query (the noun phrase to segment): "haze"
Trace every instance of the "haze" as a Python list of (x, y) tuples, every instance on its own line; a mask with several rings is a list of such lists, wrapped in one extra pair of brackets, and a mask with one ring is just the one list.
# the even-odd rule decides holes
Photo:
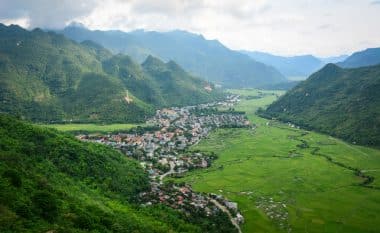
[(236, 0), (232, 1), (196, 0), (168, 0), (164, 1), (152, 0), (114, 0), (105, 2), (98, 0), (75, 1), (71, 0), (50, 1), (42, 0), (30, 1), (16, 0), (2, 0), (0, 6), (0, 22), (7, 24), (17, 24), (30, 28), (38, 27), (59, 29), (74, 21), (82, 23), (88, 28), (105, 30), (116, 29), (127, 31), (138, 29), (165, 31), (176, 29), (181, 29), (201, 34), (210, 39), (217, 39), (232, 49), (257, 50), (283, 55), (313, 54), (319, 56), (330, 56), (349, 53), (370, 47), (378, 47), (380, 43), (380, 1), (366, 0), (287, 0), (283, 1), (265, 0)]

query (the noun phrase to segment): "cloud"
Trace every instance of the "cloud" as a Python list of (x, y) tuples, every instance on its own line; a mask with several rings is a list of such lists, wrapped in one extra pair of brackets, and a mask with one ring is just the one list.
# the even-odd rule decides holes
[(324, 30), (332, 28), (332, 25), (330, 24), (324, 24), (317, 27), (317, 28), (321, 30)]
[(59, 0), (61, 1), (54, 0), (48, 1), (50, 0), (2, 0), (0, 7), (0, 20), (5, 21), (16, 22), (22, 20), (27, 21), (30, 27), (60, 28), (66, 25), (66, 23), (74, 18), (90, 14), (97, 4), (97, 0)]
[(367, 41), (367, 46), (380, 46), (380, 30), (376, 30), (380, 25), (380, 8), (372, 6), (378, 4), (379, 0), (313, 0), (195, 0), (74, 0), (1, 0), (0, 11), (0, 21), (8, 23), (15, 22), (29, 27), (58, 28), (62, 27), (73, 21), (79, 21), (89, 28), (106, 30), (117, 29), (128, 31), (138, 29), (165, 31), (177, 29), (187, 30), (198, 34), (202, 34), (209, 39), (217, 39), (232, 49), (261, 50), (284, 55), (311, 53), (324, 56), (350, 52), (365, 48), (361, 41)]

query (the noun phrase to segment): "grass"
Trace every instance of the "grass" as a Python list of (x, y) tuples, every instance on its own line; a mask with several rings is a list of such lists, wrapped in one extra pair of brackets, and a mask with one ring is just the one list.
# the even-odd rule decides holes
[(108, 124), (104, 125), (92, 124), (45, 124), (47, 125), (42, 125), (47, 127), (54, 128), (60, 131), (70, 132), (79, 131), (84, 131), (93, 133), (96, 132), (108, 132), (121, 131), (128, 130), (135, 127), (139, 126), (143, 126), (143, 124)]
[[(379, 150), (366, 147), (355, 146), (329, 136), (290, 127), (286, 124), (261, 118), (253, 113), (258, 107), (264, 107), (273, 101), (284, 92), (276, 91), (272, 92), (268, 91), (263, 92), (248, 90), (231, 90), (231, 92), (240, 94), (244, 96), (262, 96), (260, 99), (243, 99), (235, 109), (245, 111), (252, 123), (257, 125), (257, 129), (219, 129), (213, 132), (207, 139), (203, 140), (193, 148), (205, 151), (214, 151), (220, 156), (209, 169), (189, 172), (186, 176), (178, 181), (185, 181), (190, 183), (196, 191), (221, 194), (229, 199), (238, 202), (241, 211), (245, 218), (245, 223), (242, 227), (243, 232), (286, 232), (290, 229), (294, 232), (380, 232), (380, 154)], [(365, 180), (355, 175), (353, 168), (361, 170), (366, 174), (374, 177), (373, 188), (360, 186)]]

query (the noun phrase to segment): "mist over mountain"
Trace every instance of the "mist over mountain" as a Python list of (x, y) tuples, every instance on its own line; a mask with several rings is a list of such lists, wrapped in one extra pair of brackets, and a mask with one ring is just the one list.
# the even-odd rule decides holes
[(256, 60), (272, 66), (278, 70), (285, 76), (290, 79), (295, 79), (297, 80), (302, 79), (306, 79), (310, 75), (321, 68), (328, 63), (335, 63), (343, 60), (348, 56), (344, 55), (333, 57), (319, 58), (312, 55), (288, 56), (290, 57), (273, 55), (269, 53), (254, 51), (240, 51), (245, 54)]
[(348, 55), (338, 55), (340, 56), (324, 57), (318, 57), (318, 59), (319, 59), (326, 64), (331, 63), (335, 63), (342, 62), (350, 56)]
[(368, 49), (361, 51), (356, 52), (354, 53), (343, 61), (338, 63), (339, 66), (345, 68), (354, 68), (366, 66), (370, 66), (380, 64), (380, 48), (368, 48)]
[(206, 40), (203, 36), (179, 30), (167, 32), (159, 32), (139, 30), (130, 32), (114, 31), (93, 31), (72, 25), (59, 32), (66, 36), (79, 42), (86, 40), (92, 40), (111, 50), (113, 53), (123, 53), (129, 55), (141, 63), (147, 56), (152, 55), (157, 57), (165, 61), (172, 60), (176, 62), (189, 72), (226, 87), (257, 87), (268, 84), (280, 83), (286, 81), (285, 77), (273, 67), (264, 64), (251, 59), (246, 55), (240, 53), (229, 49), (216, 40)]

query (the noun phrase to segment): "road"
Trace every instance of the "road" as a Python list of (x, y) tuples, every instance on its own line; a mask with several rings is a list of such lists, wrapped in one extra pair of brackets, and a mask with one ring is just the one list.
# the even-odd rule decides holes
[(215, 205), (229, 216), (231, 222), (237, 229), (239, 233), (243, 233), (242, 232), (239, 225), (235, 219), (233, 217), (227, 208), (219, 203), (217, 200), (213, 199), (210, 200), (210, 201), (215, 204)]
[(163, 174), (159, 177), (160, 181), (160, 185), (161, 184), (163, 183), (163, 179), (167, 176), (171, 174), (177, 173), (174, 171), (175, 165), (176, 164), (172, 161), (169, 162), (170, 168), (171, 169), (167, 172)]

